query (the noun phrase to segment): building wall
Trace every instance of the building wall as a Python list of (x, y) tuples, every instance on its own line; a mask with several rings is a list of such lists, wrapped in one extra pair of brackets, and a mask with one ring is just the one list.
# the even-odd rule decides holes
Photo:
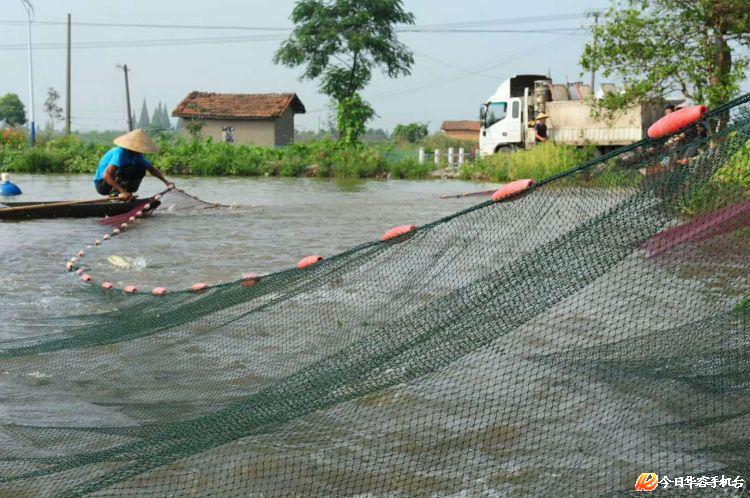
[[(222, 127), (229, 126), (234, 126), (234, 144), (252, 145), (272, 147), (281, 147), (293, 142), (294, 138), (294, 112), (290, 106), (279, 118), (271, 120), (231, 120), (205, 119), (201, 133), (201, 137), (211, 137), (216, 142), (222, 142)], [(182, 132), (183, 136), (189, 139), (190, 133), (183, 124)]]
[(281, 117), (275, 121), (275, 134), (276, 132), (275, 143), (276, 146), (284, 146), (294, 142), (294, 112), (292, 108), (288, 107)]
[[(200, 133), (202, 137), (211, 137), (216, 142), (222, 142), (222, 128), (225, 126), (234, 126), (234, 143), (273, 147), (277, 145), (276, 128), (276, 120), (222, 120), (206, 119)], [(182, 133), (184, 137), (190, 137), (190, 134), (184, 125)]]
[(469, 141), (478, 142), (479, 138), (479, 133), (475, 131), (465, 130), (456, 130), (454, 131), (445, 131), (444, 133), (448, 136), (457, 139)]

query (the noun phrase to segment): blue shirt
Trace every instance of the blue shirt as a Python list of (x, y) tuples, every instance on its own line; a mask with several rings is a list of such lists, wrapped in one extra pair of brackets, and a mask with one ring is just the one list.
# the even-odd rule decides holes
[(152, 164), (145, 158), (143, 154), (119, 147), (114, 147), (105, 154), (100, 161), (94, 178), (94, 182), (103, 180), (106, 170), (109, 166), (113, 166), (118, 169), (123, 166), (136, 166), (145, 169)]

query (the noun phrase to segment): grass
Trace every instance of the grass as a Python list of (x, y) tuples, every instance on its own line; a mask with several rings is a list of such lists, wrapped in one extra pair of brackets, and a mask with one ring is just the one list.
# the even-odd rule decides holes
[(566, 146), (556, 146), (552, 144), (542, 144), (527, 150), (519, 150), (507, 153), (496, 154), (473, 163), (464, 165), (461, 170), (461, 177), (467, 179), (481, 179), (502, 182), (529, 178), (539, 180), (568, 170), (595, 157), (595, 148), (578, 148)]
[[(384, 142), (349, 148), (331, 140), (291, 144), (281, 149), (181, 139), (173, 135), (164, 134), (157, 138), (159, 153), (148, 156), (150, 160), (168, 175), (223, 176), (306, 176), (347, 178), (397, 178), (412, 179), (429, 178), (436, 166), (430, 161), (420, 165), (417, 159), (417, 148), (424, 147), (428, 150), (464, 147), (470, 151), (474, 145), (442, 135), (433, 135), (416, 144)], [(61, 137), (42, 141), (34, 148), (29, 148), (25, 135), (19, 131), (5, 129), (0, 134), (0, 170), (30, 173), (94, 173), (101, 156), (112, 146), (97, 140), (85, 142), (78, 136)], [(531, 149), (499, 154), (463, 165), (459, 175), (465, 179), (505, 182), (525, 178), (540, 180), (566, 171), (596, 156), (595, 149), (542, 144)], [(750, 142), (744, 134), (729, 137), (726, 163), (702, 186), (689, 194), (681, 206), (682, 213), (691, 216), (713, 211), (747, 198), (750, 187)], [(587, 184), (608, 187), (632, 186), (643, 180), (634, 169), (608, 168), (591, 176), (577, 175), (571, 178), (572, 183), (584, 180)]]

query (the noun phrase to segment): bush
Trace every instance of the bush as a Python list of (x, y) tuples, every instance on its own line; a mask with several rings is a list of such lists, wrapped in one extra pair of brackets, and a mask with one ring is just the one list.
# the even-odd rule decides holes
[(19, 172), (28, 173), (56, 173), (65, 172), (65, 160), (60, 154), (37, 148), (33, 148), (25, 151), (17, 156), (9, 166), (8, 169)]
[(392, 179), (393, 178), (402, 179), (419, 179), (428, 177), (435, 166), (426, 162), (422, 164), (419, 163), (418, 159), (411, 157), (406, 157), (401, 159), (387, 162), (387, 167)]
[(393, 133), (393, 137), (396, 141), (412, 143), (415, 143), (424, 139), (429, 133), (427, 124), (419, 123), (411, 123), (406, 125), (400, 124), (395, 127)]
[(566, 171), (594, 157), (595, 153), (595, 148), (577, 148), (569, 146), (559, 146), (549, 143), (544, 143), (527, 150), (519, 150), (507, 153), (499, 153), (479, 160), (474, 164), (467, 164), (461, 169), (461, 174), (464, 178), (487, 179), (494, 181), (501, 182), (527, 178), (538, 180)]
[(26, 133), (20, 130), (12, 128), (5, 128), (0, 133), (0, 149), (17, 150), (23, 149), (27, 145), (28, 139)]
[(476, 140), (463, 140), (451, 137), (443, 133), (437, 133), (428, 136), (419, 142), (419, 146), (424, 147), (427, 152), (432, 152), (436, 149), (446, 152), (451, 147), (457, 150), (460, 148), (464, 148), (467, 154), (472, 152), (478, 148), (478, 135)]

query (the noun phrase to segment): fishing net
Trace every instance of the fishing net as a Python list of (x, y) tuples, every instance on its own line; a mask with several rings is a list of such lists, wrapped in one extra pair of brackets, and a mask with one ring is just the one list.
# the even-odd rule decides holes
[[(750, 475), (750, 241), (747, 190), (730, 188), (726, 172), (745, 171), (750, 128), (750, 97), (742, 97), (706, 116), (707, 135), (693, 128), (676, 137), (640, 142), (541, 182), (523, 194), (495, 203), (488, 201), (389, 240), (366, 243), (303, 269), (292, 268), (261, 277), (163, 295), (105, 293), (101, 299), (120, 303), (113, 312), (58, 320), (55, 334), (0, 342), (0, 390), (3, 401), (0, 428), (0, 489), (9, 496), (448, 496), (578, 496), (629, 493), (641, 472), (670, 478), (726, 475), (736, 485)], [(170, 222), (155, 215), (143, 224)]]

